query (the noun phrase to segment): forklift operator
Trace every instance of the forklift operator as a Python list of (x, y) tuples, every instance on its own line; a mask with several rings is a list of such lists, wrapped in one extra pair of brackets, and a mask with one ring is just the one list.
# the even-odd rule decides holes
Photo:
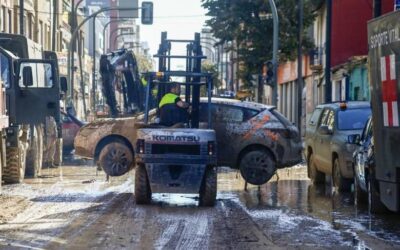
[(178, 123), (188, 123), (189, 119), (189, 114), (188, 109), (190, 105), (179, 98), (180, 92), (180, 84), (171, 84), (169, 93), (165, 94), (161, 100), (159, 104), (160, 116), (160, 124), (166, 126), (172, 126)]

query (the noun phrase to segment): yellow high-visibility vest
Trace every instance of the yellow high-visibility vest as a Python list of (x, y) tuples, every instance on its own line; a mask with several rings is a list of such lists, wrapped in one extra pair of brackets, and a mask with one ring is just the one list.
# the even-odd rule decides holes
[(170, 104), (175, 104), (175, 101), (179, 96), (175, 94), (171, 93), (168, 93), (164, 95), (159, 104), (159, 108), (160, 108), (165, 105)]

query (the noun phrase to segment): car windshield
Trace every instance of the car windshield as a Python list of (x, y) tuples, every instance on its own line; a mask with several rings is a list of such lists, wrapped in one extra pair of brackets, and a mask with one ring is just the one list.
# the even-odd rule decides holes
[(340, 110), (338, 114), (338, 129), (341, 130), (354, 130), (363, 129), (368, 119), (368, 118), (371, 114), (371, 110), (368, 108), (362, 108), (360, 109), (354, 109)]

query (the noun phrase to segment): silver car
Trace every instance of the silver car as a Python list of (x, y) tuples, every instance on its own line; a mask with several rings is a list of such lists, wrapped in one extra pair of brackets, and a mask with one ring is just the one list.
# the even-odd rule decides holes
[(308, 170), (308, 174), (314, 183), (323, 182), (326, 174), (333, 176), (333, 185), (341, 191), (348, 191), (352, 183), (353, 177), (352, 157), (355, 150), (356, 146), (348, 141), (348, 135), (361, 134), (368, 118), (372, 114), (369, 102), (349, 101), (351, 102), (340, 102), (320, 105), (316, 107), (307, 125), (305, 140), (305, 151), (307, 159)]

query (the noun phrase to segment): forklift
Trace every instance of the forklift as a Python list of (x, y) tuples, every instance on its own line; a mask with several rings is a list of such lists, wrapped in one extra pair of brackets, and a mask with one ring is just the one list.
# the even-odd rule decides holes
[[(161, 42), (158, 52), (154, 57), (158, 58), (159, 64), (159, 71), (146, 73), (147, 84), (144, 117), (144, 123), (136, 124), (136, 148), (135, 157), (136, 161), (135, 182), (135, 199), (137, 204), (150, 204), (152, 193), (199, 193), (199, 206), (211, 206), (215, 204), (217, 188), (217, 168), (216, 136), (215, 131), (211, 129), (211, 114), (212, 78), (211, 74), (201, 72), (201, 63), (204, 58), (200, 41), (200, 34), (196, 32), (194, 40), (175, 40), (167, 39), (167, 32), (162, 32), (161, 37)], [(191, 112), (188, 122), (179, 124), (169, 127), (164, 126), (159, 122), (160, 110), (150, 113), (150, 100), (155, 92), (151, 90), (157, 89), (157, 96), (158, 104), (171, 85), (178, 85), (185, 90), (185, 102), (191, 104)], [(203, 85), (207, 89), (208, 103), (208, 129), (199, 128), (200, 108), (200, 89)], [(184, 43), (187, 49), (186, 55), (172, 55), (171, 50), (173, 45)], [(172, 61), (186, 59), (186, 71), (171, 70)]]

